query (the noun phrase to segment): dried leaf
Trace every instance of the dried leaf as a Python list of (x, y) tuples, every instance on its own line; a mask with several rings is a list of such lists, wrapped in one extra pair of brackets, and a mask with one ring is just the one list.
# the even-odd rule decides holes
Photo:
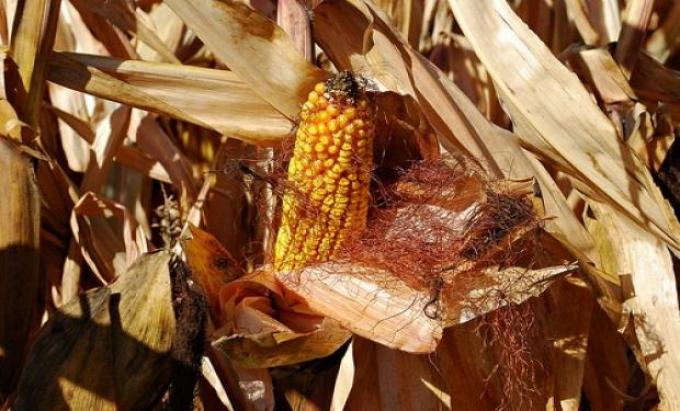
[(659, 61), (664, 62), (676, 51), (680, 45), (680, 3), (674, 2), (666, 17), (660, 27), (655, 30), (649, 38), (646, 45), (647, 51)]
[(163, 166), (173, 184), (176, 186), (181, 198), (191, 201), (195, 200), (197, 193), (197, 183), (194, 179), (192, 174), (190, 161), (186, 157), (179, 149), (175, 143), (156, 122), (156, 116), (136, 110), (134, 112), (135, 118), (138, 122), (136, 133), (136, 142), (139, 147), (150, 155)]
[(244, 393), (247, 398), (249, 408), (260, 410), (274, 411), (274, 386), (268, 369), (248, 369), (239, 367), (235, 365), (234, 369), (237, 374), (239, 390)]
[(17, 398), (13, 410), (62, 410), (75, 409), (126, 410), (146, 408), (155, 403), (165, 390), (170, 379), (171, 365), (169, 354), (176, 326), (172, 303), (169, 263), (171, 257), (167, 252), (143, 255), (128, 271), (112, 284), (76, 298), (64, 306), (43, 328), (30, 354), (27, 366), (20, 382)]
[(619, 139), (611, 123), (597, 107), (575, 75), (567, 70), (526, 27), (506, 4), (487, 0), (468, 2), (450, 0), (451, 5), (463, 30), (493, 78), (525, 145), (559, 167), (572, 178), (576, 188), (591, 198), (610, 201), (634, 222), (653, 231), (677, 251), (680, 246), (676, 238), (678, 220), (669, 218), (666, 204), (657, 202), (658, 190), (645, 166), (624, 142)]
[[(184, 33), (184, 24), (174, 12), (164, 3), (160, 3), (149, 11), (148, 15), (141, 14), (139, 7), (136, 11), (138, 18), (146, 17), (150, 26), (153, 25), (154, 30), (163, 43), (173, 55), (174, 59), (168, 62), (176, 61), (175, 55), (182, 44)], [(163, 56), (159, 52), (141, 42), (137, 44), (137, 50), (142, 60), (151, 61), (163, 61)]]
[(326, 73), (311, 65), (298, 53), (285, 32), (276, 25), (242, 3), (231, 0), (195, 0), (189, 3), (181, 0), (167, 0), (166, 3), (230, 69), (251, 87), (253, 91), (287, 117), (291, 119), (295, 118), (309, 91), (313, 89), (314, 84), (325, 79)]
[(651, 102), (661, 102), (676, 105), (680, 105), (680, 71), (673, 70), (663, 65), (647, 54), (641, 53), (631, 79), (631, 85), (639, 96)]
[(259, 97), (231, 72), (170, 64), (120, 60), (108, 58), (63, 53), (56, 55), (50, 62), (48, 78), (55, 83), (77, 90), (144, 109), (168, 115), (216, 130), (221, 133), (235, 136), (250, 142), (275, 141), (288, 135), (293, 124)]
[(615, 104), (637, 99), (635, 93), (631, 88), (623, 72), (609, 52), (603, 49), (589, 49), (587, 50), (581, 50), (571, 58), (572, 65), (581, 79), (595, 89), (600, 100), (606, 104)]
[(132, 9), (129, 4), (123, 0), (88, 0), (81, 3), (92, 12), (111, 22), (121, 29), (135, 35), (142, 41), (152, 48), (166, 61), (172, 63), (179, 63), (179, 59), (168, 48), (152, 28), (147, 25), (141, 11)]
[(336, 381), (329, 409), (331, 411), (339, 411), (344, 410), (351, 391), (355, 374), (354, 353), (354, 339), (352, 339), (349, 344), (341, 360), (336, 378)]
[(110, 55), (121, 58), (130, 59), (138, 58), (135, 50), (130, 40), (123, 30), (115, 26), (105, 18), (95, 13), (88, 8), (85, 0), (70, 0), (69, 2), (83, 21), (93, 36), (102, 43)]
[(647, 31), (654, 6), (654, 0), (632, 0), (627, 2), (623, 12), (622, 23), (622, 27), (616, 47), (615, 59), (619, 64), (626, 78), (629, 78), (635, 66), (639, 52), (644, 42)]
[(552, 342), (550, 349), (550, 376), (552, 380), (552, 399), (555, 409), (579, 411), (581, 404), (581, 397), (586, 361), (586, 353), (588, 348), (591, 319), (595, 301), (591, 292), (583, 282), (575, 278), (571, 278), (552, 288), (546, 293), (538, 312), (540, 316), (544, 316), (544, 327), (547, 331), (547, 339)]
[(570, 19), (573, 19), (573, 23), (578, 30), (581, 37), (586, 44), (590, 46), (594, 46), (607, 44), (609, 41), (613, 41), (616, 37), (607, 39), (608, 38), (601, 38), (601, 34), (596, 28), (594, 22), (590, 20), (593, 16), (593, 13), (588, 13), (587, 5), (584, 1), (578, 0), (565, 0), (566, 8), (569, 14)]
[[(79, 246), (83, 256), (92, 270), (105, 285), (119, 274), (125, 271), (138, 257), (142, 253), (147, 251), (146, 236), (124, 206), (109, 200), (101, 198), (91, 192), (87, 192), (74, 206), (70, 224), (73, 232), (75, 244)], [(122, 235), (116, 234), (100, 219), (114, 216), (122, 221)]]
[(112, 165), (114, 156), (126, 137), (130, 122), (131, 108), (127, 106), (122, 106), (111, 112), (104, 120), (100, 122), (93, 142), (92, 142), (90, 159), (82, 182), (80, 188), (81, 192), (92, 191), (96, 193), (100, 191), (103, 184), (109, 176), (109, 172)]
[[(454, 368), (439, 368), (448, 372), (442, 375), (438, 369), (441, 363), (434, 365), (429, 360), (430, 356), (412, 354), (390, 349), (384, 346), (359, 337), (355, 337), (350, 352), (355, 367), (352, 385), (344, 409), (397, 410), (430, 410), (455, 408), (485, 410), (490, 408), (484, 407), (484, 399), (477, 400), (471, 408), (467, 408), (453, 401), (451, 395), (450, 387), (446, 381), (456, 372)], [(462, 395), (466, 391), (460, 391)]]

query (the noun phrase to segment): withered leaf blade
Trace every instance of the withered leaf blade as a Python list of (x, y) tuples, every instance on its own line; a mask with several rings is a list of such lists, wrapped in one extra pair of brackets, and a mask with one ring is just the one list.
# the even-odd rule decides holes
[(63, 86), (129, 105), (191, 122), (254, 143), (279, 140), (289, 134), (292, 123), (232, 72), (182, 65), (118, 59), (72, 53), (54, 53), (50, 61), (48, 76), (49, 80)]
[(143, 255), (115, 283), (79, 296), (62, 307), (43, 328), (30, 354), (25, 371), (20, 380), (15, 410), (134, 410), (149, 408), (163, 394), (170, 380), (171, 364), (169, 353), (175, 333), (176, 325), (171, 296), (170, 262), (171, 256), (167, 251)]
[(204, 43), (207, 47), (235, 73), (253, 88), (256, 93), (289, 118), (295, 118), (307, 94), (316, 82), (325, 79), (325, 72), (308, 63), (297, 51), (286, 33), (273, 23), (244, 4), (231, 0), (195, 0), (191, 2), (180, 0), (167, 0), (166, 3)]
[(611, 122), (594, 103), (583, 85), (573, 73), (566, 69), (535, 35), (523, 23), (507, 4), (485, 0), (474, 2), (450, 0), (449, 4), (476, 53), (487, 68), (494, 81), (524, 145), (568, 175), (575, 187), (589, 199), (600, 201), (604, 199), (615, 206), (617, 211), (628, 217), (631, 221), (652, 232), (667, 243), (676, 252), (680, 247), (677, 238), (678, 220), (670, 217), (666, 206), (660, 199), (659, 191), (643, 163), (618, 136)]

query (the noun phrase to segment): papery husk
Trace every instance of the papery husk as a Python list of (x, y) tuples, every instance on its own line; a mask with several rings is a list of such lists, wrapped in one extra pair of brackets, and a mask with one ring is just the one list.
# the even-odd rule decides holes
[[(503, 350), (507, 350), (503, 340), (491, 340), (487, 335), (489, 317), (479, 317), (472, 321), (445, 330), (442, 341), (435, 352), (427, 355), (416, 355), (393, 349), (356, 336), (341, 362), (331, 410), (362, 408), (380, 410), (460, 409), (493, 410), (501, 408), (529, 410), (552, 409), (578, 409), (581, 382), (589, 323), (583, 324), (578, 317), (591, 314), (572, 305), (571, 281), (563, 280), (538, 298), (524, 304), (521, 309), (546, 310), (541, 314), (541, 331), (536, 334), (521, 336), (528, 340), (525, 349), (530, 349), (533, 363), (523, 365), (532, 372), (523, 377), (533, 376), (533, 381), (522, 381), (516, 371), (503, 368)], [(509, 379), (520, 387), (525, 391), (507, 391), (504, 384)], [(556, 324), (565, 312), (575, 320)], [(583, 289), (586, 300), (592, 306), (593, 300), (588, 289)], [(576, 328), (582, 330), (576, 339), (571, 339)], [(512, 356), (525, 355), (521, 353), (508, 353)], [(546, 345), (545, 339), (556, 343)]]
[(334, 352), (350, 338), (350, 333), (340, 326), (338, 322), (330, 318), (324, 318), (309, 307), (307, 302), (289, 291), (281, 285), (270, 271), (265, 270), (249, 274), (222, 287), (219, 295), (221, 307), (220, 321), (216, 325), (217, 329), (211, 337), (215, 348), (228, 355), (231, 360), (245, 368), (264, 368), (298, 363), (326, 356)]
[(220, 337), (214, 340), (213, 346), (241, 366), (246, 368), (259, 369), (296, 364), (328, 356), (336, 351), (347, 342), (351, 334), (336, 321), (331, 318), (325, 318), (314, 331), (307, 333), (297, 333), (283, 329), (277, 330), (274, 338), (282, 340), (274, 345), (260, 343), (260, 336), (254, 338), (248, 335), (234, 335), (226, 337)]
[(38, 300), (40, 273), (39, 269), (40, 221), (40, 201), (32, 164), (30, 159), (19, 151), (18, 147), (4, 136), (0, 136), (0, 168), (2, 175), (0, 182), (4, 195), (0, 203), (0, 218), (4, 223), (0, 230), (0, 404), (15, 388), (27, 352), (30, 334), (35, 325), (35, 321), (38, 314)]
[(22, 375), (13, 409), (18, 410), (83, 410), (87, 409), (110, 410), (134, 410), (152, 406), (165, 391), (171, 376), (170, 350), (175, 336), (176, 324), (172, 301), (170, 263), (172, 256), (165, 251), (141, 256), (130, 269), (109, 286), (91, 291), (68, 302), (44, 326), (33, 347)]
[(287, 287), (304, 296), (313, 309), (329, 317), (339, 320), (342, 325), (354, 333), (392, 347), (396, 347), (411, 352), (430, 352), (434, 350), (441, 336), (442, 328), (440, 321), (431, 319), (425, 315), (424, 309), (430, 300), (429, 291), (417, 291), (396, 278), (388, 272), (368, 270), (360, 266), (352, 266), (347, 264), (328, 263), (305, 269), (301, 273), (280, 274), (276, 275)]
[[(485, 279), (465, 284), (445, 284), (456, 287), (452, 294), (459, 298), (442, 298), (441, 302), (428, 290), (420, 290), (409, 287), (393, 273), (356, 265), (335, 263), (326, 263), (305, 269), (298, 273), (278, 273), (278, 277), (286, 287), (305, 297), (311, 308), (331, 318), (338, 320), (344, 327), (361, 336), (392, 348), (412, 353), (426, 353), (433, 352), (442, 338), (442, 328), (466, 322), (511, 303), (518, 304), (545, 291), (557, 277), (574, 270), (576, 266), (560, 266), (537, 270), (513, 267), (503, 269), (487, 268), (478, 274)], [(478, 286), (488, 280), (486, 289)]]

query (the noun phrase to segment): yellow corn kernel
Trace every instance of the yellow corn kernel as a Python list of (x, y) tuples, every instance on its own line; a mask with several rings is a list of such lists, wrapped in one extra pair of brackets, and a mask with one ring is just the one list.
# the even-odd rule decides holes
[(281, 221), (274, 250), (274, 267), (281, 272), (300, 268), (311, 262), (327, 261), (338, 253), (345, 242), (361, 234), (365, 226), (369, 197), (369, 175), (372, 168), (373, 125), (374, 110), (351, 73), (343, 72), (324, 83), (317, 84), (309, 94), (308, 101), (304, 103), (296, 136), (295, 147), (289, 168), (287, 189), (284, 194)]

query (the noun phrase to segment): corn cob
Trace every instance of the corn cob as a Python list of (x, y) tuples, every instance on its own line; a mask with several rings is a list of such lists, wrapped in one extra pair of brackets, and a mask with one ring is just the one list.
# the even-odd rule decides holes
[(374, 111), (354, 76), (349, 72), (342, 72), (324, 83), (318, 83), (310, 93), (301, 110), (292, 159), (289, 164), (287, 182), (282, 203), (282, 216), (274, 251), (274, 266), (276, 270), (285, 271), (299, 268), (310, 262), (326, 261), (336, 256), (343, 244), (362, 232), (366, 224), (366, 216), (369, 203), (369, 184), (372, 165), (374, 125)]

